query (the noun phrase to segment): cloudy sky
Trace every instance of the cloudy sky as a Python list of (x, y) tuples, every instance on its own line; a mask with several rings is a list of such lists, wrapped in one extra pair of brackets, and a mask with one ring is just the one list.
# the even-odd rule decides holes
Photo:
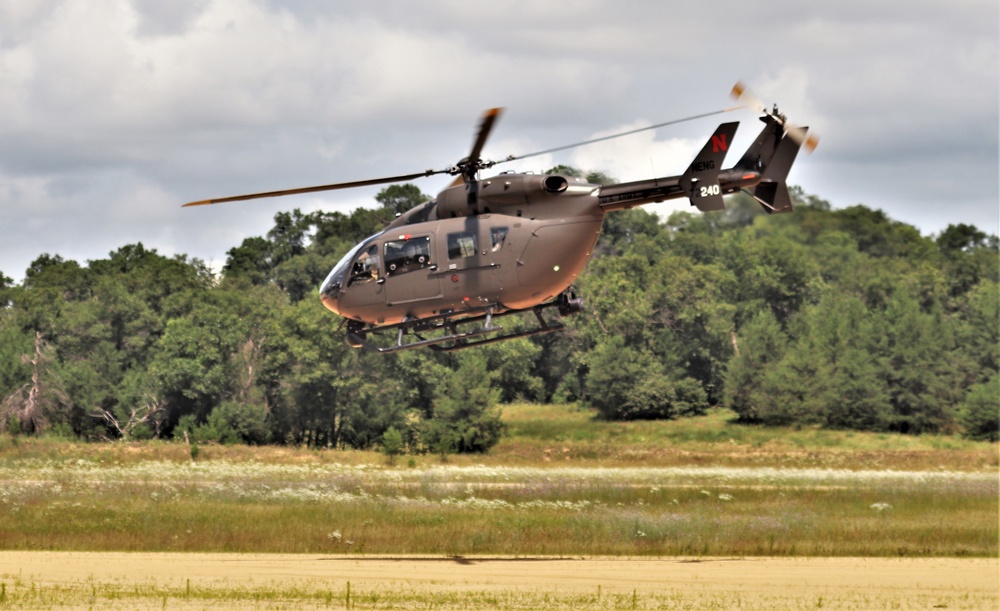
[[(932, 235), (952, 223), (971, 223), (990, 233), (998, 232), (998, 34), (1000, 15), (996, 0), (950, 0), (799, 2), (608, 0), (474, 2), (453, 0), (326, 1), (322, 0), (0, 0), (0, 271), (20, 281), (29, 263), (44, 252), (83, 263), (137, 241), (166, 255), (181, 253), (221, 266), (227, 250), (270, 229), (274, 213), (294, 208), (340, 210), (371, 204), (379, 187), (185, 209), (181, 203), (211, 197), (400, 174), (449, 166), (467, 153), (482, 110), (500, 105), (507, 108), (483, 155), (488, 159), (523, 154), (618, 131), (725, 108), (731, 86), (741, 78), (796, 122), (810, 125), (823, 138), (816, 154), (800, 158), (788, 181), (841, 207), (862, 203)], [(737, 148), (749, 142), (761, 125), (745, 110), (504, 166), (540, 172), (558, 163), (603, 170), (623, 181), (680, 173), (719, 121), (740, 120)], [(416, 183), (431, 195), (447, 184), (447, 176)]]

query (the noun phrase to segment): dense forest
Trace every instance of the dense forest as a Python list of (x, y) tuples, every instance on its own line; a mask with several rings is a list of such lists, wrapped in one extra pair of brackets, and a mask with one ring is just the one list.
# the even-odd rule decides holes
[(412, 185), (393, 185), (378, 194), (375, 208), (350, 213), (279, 212), (266, 236), (249, 238), (230, 250), (224, 268), (216, 275), (199, 260), (162, 256), (136, 242), (83, 265), (48, 253), (36, 258), (18, 285), (0, 273), (0, 430), (23, 435), (43, 433), (88, 440), (179, 438), (209, 441), (446, 452), (488, 450), (503, 434), (497, 405), (511, 401), (572, 402), (594, 407), (606, 419), (669, 419), (701, 414), (712, 405), (729, 406), (742, 421), (771, 425), (802, 425), (906, 433), (961, 433), (974, 438), (997, 440), (1000, 354), (1000, 260), (997, 236), (960, 224), (931, 237), (862, 205), (834, 211), (824, 200), (793, 188), (796, 212), (768, 217), (747, 195), (730, 198), (725, 213), (675, 213), (666, 220), (640, 209), (609, 214), (596, 254), (576, 286), (588, 309), (565, 320), (566, 331), (446, 354), (421, 349), (385, 356), (352, 349), (343, 342), (340, 320), (319, 304), (316, 287), (350, 246), (381, 229), (385, 220), (428, 198)]

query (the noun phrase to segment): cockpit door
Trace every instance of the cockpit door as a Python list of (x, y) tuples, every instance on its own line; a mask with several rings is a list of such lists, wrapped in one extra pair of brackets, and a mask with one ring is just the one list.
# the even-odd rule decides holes
[(389, 306), (441, 298), (440, 277), (437, 273), (434, 238), (432, 234), (426, 235), (405, 235), (395, 239), (385, 239), (382, 250), (382, 260), (385, 277), (386, 302)]

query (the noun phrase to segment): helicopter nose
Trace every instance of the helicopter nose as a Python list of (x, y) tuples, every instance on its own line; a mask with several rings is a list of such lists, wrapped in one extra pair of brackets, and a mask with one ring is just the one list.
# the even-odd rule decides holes
[(332, 312), (339, 314), (340, 283), (332, 278), (328, 278), (321, 287), (320, 294), (320, 299), (325, 307)]
[(332, 295), (322, 291), (321, 296), (321, 300), (324, 306), (329, 310), (334, 313), (339, 314), (339, 310), (338, 303), (339, 300), (337, 295)]

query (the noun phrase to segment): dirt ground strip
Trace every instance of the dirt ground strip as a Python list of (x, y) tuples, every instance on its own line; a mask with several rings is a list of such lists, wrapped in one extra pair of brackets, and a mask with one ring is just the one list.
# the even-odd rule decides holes
[[(65, 598), (36, 601), (50, 607), (136, 608), (322, 606), (362, 608), (390, 606), (461, 607), (491, 592), (501, 595), (496, 607), (571, 607), (612, 608), (630, 602), (638, 608), (726, 608), (738, 605), (744, 608), (903, 608), (1000, 609), (1000, 563), (999, 559), (773, 558), (604, 558), (415, 557), (225, 554), (45, 552), (4, 552), (0, 552), (0, 579), (9, 605), (28, 589), (61, 591)], [(241, 593), (269, 591), (330, 592), (325, 605), (317, 599), (304, 606), (288, 600), (241, 599)], [(106, 587), (137, 592), (134, 598), (101, 600)], [(178, 593), (193, 591), (207, 595), (186, 602)], [(79, 601), (64, 593), (80, 590)]]

